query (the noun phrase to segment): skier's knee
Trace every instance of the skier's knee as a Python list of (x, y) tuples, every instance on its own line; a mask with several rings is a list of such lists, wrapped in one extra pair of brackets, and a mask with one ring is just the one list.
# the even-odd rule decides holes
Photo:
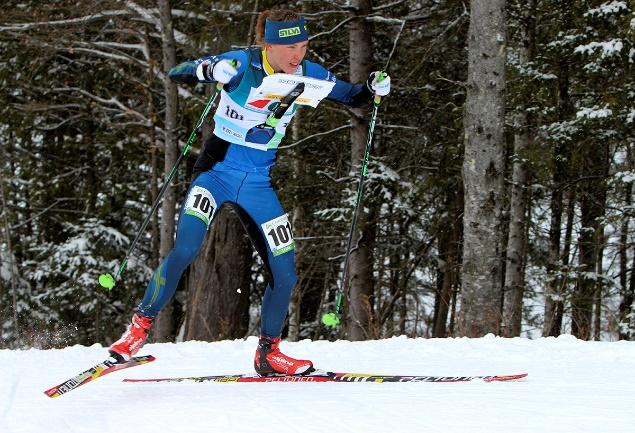
[(277, 275), (275, 278), (275, 289), (286, 292), (290, 294), (297, 282), (298, 278), (295, 270), (284, 273), (283, 275)]
[(170, 255), (173, 260), (186, 266), (192, 262), (196, 256), (198, 252), (198, 247), (190, 245), (179, 245), (178, 243), (174, 247)]

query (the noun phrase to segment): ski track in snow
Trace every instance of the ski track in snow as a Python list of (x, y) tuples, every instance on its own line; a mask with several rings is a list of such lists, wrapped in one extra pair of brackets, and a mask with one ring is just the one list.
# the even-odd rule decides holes
[(476, 375), (530, 373), (527, 378), (516, 382), (411, 383), (122, 383), (122, 378), (178, 377), (217, 374), (250, 373), (257, 338), (209, 343), (148, 344), (139, 354), (155, 354), (157, 361), (110, 374), (60, 397), (51, 399), (42, 392), (106, 358), (106, 350), (98, 344), (90, 347), (75, 346), (57, 350), (0, 351), (0, 433), (81, 433), (85, 432), (152, 433), (173, 432), (186, 433), (274, 431), (278, 433), (295, 432), (357, 432), (524, 433), (634, 433), (635, 426), (635, 342), (582, 342), (570, 336), (532, 340), (488, 337), (479, 339), (410, 339), (403, 337), (368, 342), (326, 341), (282, 342), (282, 350), (296, 357), (312, 359), (317, 367), (334, 371), (387, 374), (438, 375)]

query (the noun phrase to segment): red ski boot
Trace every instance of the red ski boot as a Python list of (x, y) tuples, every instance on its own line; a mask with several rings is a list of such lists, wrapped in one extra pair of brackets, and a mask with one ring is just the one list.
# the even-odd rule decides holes
[(146, 340), (153, 323), (153, 318), (147, 317), (137, 313), (135, 313), (132, 318), (132, 322), (128, 327), (120, 339), (111, 345), (109, 351), (112, 356), (120, 362), (127, 361), (142, 347)]
[(254, 363), (254, 367), (257, 373), (262, 376), (273, 375), (277, 374), (294, 375), (308, 374), (314, 371), (312, 362), (308, 360), (298, 360), (290, 357), (284, 354), (279, 350), (280, 338), (272, 338), (261, 336), (258, 345), (255, 355)]

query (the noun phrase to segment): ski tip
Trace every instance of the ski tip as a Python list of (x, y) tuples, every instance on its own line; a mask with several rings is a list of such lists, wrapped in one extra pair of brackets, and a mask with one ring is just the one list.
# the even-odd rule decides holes
[(524, 378), (528, 376), (528, 373), (522, 373), (518, 374), (512, 375), (507, 375), (495, 376), (489, 380), (490, 382), (495, 381), (507, 381), (516, 380)]
[(51, 398), (59, 397), (61, 395), (58, 391), (57, 388), (54, 388), (44, 391), (44, 394)]

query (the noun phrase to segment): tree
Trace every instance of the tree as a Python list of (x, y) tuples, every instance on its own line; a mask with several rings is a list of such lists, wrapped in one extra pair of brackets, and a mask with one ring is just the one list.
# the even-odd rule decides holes
[[(373, 310), (373, 301), (372, 296), (374, 291), (373, 272), (373, 253), (375, 234), (375, 227), (372, 221), (372, 215), (367, 215), (362, 207), (360, 211), (356, 234), (354, 233), (349, 265), (349, 282), (343, 282), (346, 286), (350, 285), (350, 319), (347, 332), (349, 338), (354, 341), (368, 339), (370, 321)], [(350, 69), (350, 81), (355, 82), (364, 82), (370, 74), (372, 67), (372, 41), (369, 23), (363, 18), (371, 12), (371, 0), (353, 0), (352, 5), (354, 10), (349, 35)], [(351, 140), (351, 173), (358, 171), (362, 160), (367, 139), (368, 121), (365, 109), (352, 109), (350, 119), (352, 125), (350, 134)], [(366, 201), (365, 206), (371, 206)]]
[(251, 254), (252, 250), (244, 230), (234, 212), (230, 212), (230, 206), (224, 206), (214, 221), (212, 231), (193, 264), (188, 276), (188, 296), (184, 340), (192, 340), (213, 341), (234, 338), (242, 338), (248, 332), (249, 318), (251, 271), (251, 261), (246, 260)]
[(504, 147), (505, 91), (505, 59), (506, 37), (504, 0), (475, 0), (470, 3), (470, 28), (468, 36), (468, 87), (464, 121), (465, 137), (465, 152), (463, 166), (463, 177), (465, 192), (464, 232), (461, 306), (459, 318), (458, 331), (460, 335), (475, 337), (490, 333), (499, 333), (501, 317), (502, 268), (501, 231), (503, 203)]
[[(174, 166), (178, 156), (177, 142), (175, 132), (177, 125), (177, 107), (178, 101), (177, 86), (168, 76), (169, 70), (176, 65), (176, 50), (170, 0), (158, 0), (162, 46), (163, 70), (164, 74), (163, 81), (165, 100), (164, 156), (164, 178), (166, 178)], [(174, 243), (176, 202), (175, 186), (169, 185), (166, 190), (162, 199), (160, 231), (160, 258), (164, 259), (172, 248)], [(176, 333), (174, 318), (173, 303), (169, 303), (162, 311), (156, 319), (153, 334), (156, 341), (172, 341)]]
[[(529, 184), (530, 178), (528, 163), (530, 146), (533, 141), (533, 135), (528, 107), (530, 96), (526, 90), (521, 96), (522, 104), (514, 116), (514, 128), (515, 126), (509, 217), (509, 232), (507, 241), (504, 289), (503, 335), (508, 337), (519, 336), (521, 331), (522, 309), (525, 284), (525, 269), (527, 258), (527, 229), (528, 211), (530, 204)], [(533, 61), (535, 52), (535, 40), (536, 4), (535, 0), (528, 0), (521, 3), (521, 30), (518, 68), (523, 68)]]

